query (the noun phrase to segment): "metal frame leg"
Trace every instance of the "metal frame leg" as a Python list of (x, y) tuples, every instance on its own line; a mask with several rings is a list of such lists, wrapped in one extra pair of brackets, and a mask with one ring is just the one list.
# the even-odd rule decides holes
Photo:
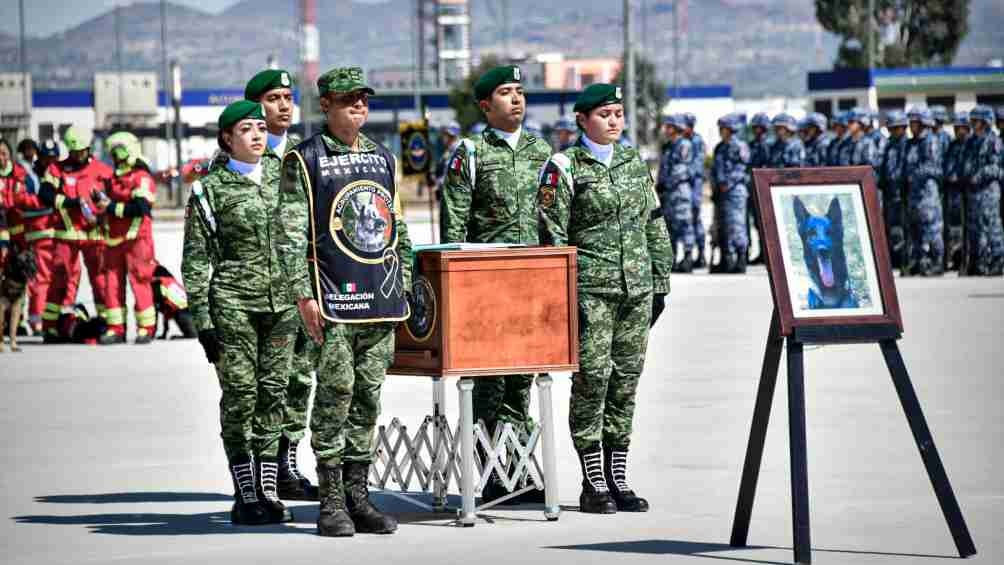
[(442, 428), (447, 425), (445, 417), (445, 380), (441, 377), (433, 377), (432, 381), (433, 395), (433, 454), (430, 466), (433, 473), (432, 507), (437, 511), (445, 510), (447, 500), (446, 483), (444, 479), (449, 470), (450, 463), (444, 439), (446, 430)]
[(474, 527), (476, 518), (475, 509), (474, 474), (474, 431), (473, 408), (473, 395), (474, 381), (469, 378), (461, 378), (457, 385), (459, 392), (459, 403), (461, 414), (461, 482), (462, 504), (459, 521), (465, 527)]
[(553, 379), (547, 374), (537, 375), (536, 382), (539, 393), (540, 424), (542, 435), (542, 449), (545, 495), (545, 517), (550, 521), (558, 520), (560, 513), (560, 507), (558, 499), (558, 475), (556, 465), (556, 450), (553, 420), (552, 389)]
[(804, 376), (803, 355), (803, 344), (789, 337), (788, 342), (787, 364), (789, 424), (789, 439), (791, 478), (791, 494), (794, 547), (794, 559), (796, 563), (811, 564), (810, 524), (807, 461)]

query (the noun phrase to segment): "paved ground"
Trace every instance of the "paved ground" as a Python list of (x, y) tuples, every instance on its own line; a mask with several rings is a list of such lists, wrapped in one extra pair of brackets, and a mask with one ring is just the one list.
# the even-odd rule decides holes
[[(791, 536), (784, 376), (780, 380), (750, 536), (751, 549), (736, 551), (727, 545), (771, 304), (766, 277), (762, 271), (741, 277), (676, 276), (670, 308), (652, 336), (648, 365), (641, 385), (631, 475), (635, 488), (650, 499), (654, 511), (641, 515), (592, 516), (576, 513), (579, 473), (567, 432), (568, 375), (556, 375), (561, 502), (569, 507), (558, 522), (548, 524), (538, 510), (490, 511), (474, 529), (452, 528), (449, 516), (417, 513), (391, 498), (377, 495), (381, 505), (399, 511), (403, 524), (395, 536), (330, 540), (313, 536), (316, 505), (296, 502), (294, 524), (261, 528), (231, 527), (227, 518), (230, 487), (218, 434), (218, 385), (196, 342), (180, 341), (112, 348), (28, 345), (23, 354), (0, 356), (0, 427), (0, 504), (7, 519), (0, 524), (0, 563), (359, 563), (560, 563), (701, 563), (709, 560), (760, 563), (790, 562)], [(809, 461), (815, 563), (939, 563), (953, 558), (955, 550), (876, 346), (838, 346), (806, 352)], [(1004, 562), (1004, 483), (1000, 469), (1004, 462), (1001, 330), (1004, 326), (1004, 281), (951, 279), (898, 281), (907, 331), (901, 347), (980, 553), (972, 563)], [(416, 426), (430, 402), (426, 380), (392, 376), (384, 389), (385, 420), (392, 414)], [(180, 225), (158, 225), (157, 255), (177, 273), (180, 249)], [(428, 226), (412, 226), (417, 241), (427, 240)], [(455, 415), (456, 389), (449, 383), (450, 413)], [(304, 452), (301, 466), (312, 469), (313, 459)]]

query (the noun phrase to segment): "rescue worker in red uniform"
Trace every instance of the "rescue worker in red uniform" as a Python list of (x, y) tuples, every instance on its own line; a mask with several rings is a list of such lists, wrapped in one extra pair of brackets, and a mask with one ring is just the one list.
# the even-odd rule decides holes
[(188, 308), (187, 294), (181, 282), (173, 276), (167, 268), (158, 263), (155, 268), (153, 275), (153, 293), (156, 310), (163, 316), (163, 333), (160, 339), (166, 339), (169, 328), (169, 321), (174, 320), (185, 339), (193, 339), (197, 337), (197, 333), (191, 313)]
[(43, 317), (43, 328), (48, 341), (59, 341), (57, 324), (61, 313), (71, 313), (76, 302), (81, 272), (80, 259), (82, 254), (92, 289), (95, 308), (99, 316), (105, 317), (106, 287), (104, 263), (105, 248), (94, 199), (108, 188), (113, 175), (110, 167), (91, 156), (92, 134), (72, 126), (62, 135), (70, 154), (68, 158), (48, 168), (43, 178), (41, 196), (47, 200), (50, 186), (55, 196), (51, 202), (55, 210), (55, 242), (53, 269)]
[(27, 171), (15, 164), (12, 174), (21, 181), (11, 180), (7, 182), (8, 196), (7, 222), (12, 245), (20, 249), (29, 246), (33, 249), (36, 262), (36, 274), (28, 283), (28, 321), (33, 334), (37, 335), (42, 332), (42, 316), (45, 309), (45, 301), (51, 280), (54, 248), (54, 236), (52, 208), (39, 197), (38, 172), (59, 160), (59, 148), (55, 141), (47, 140), (42, 143), (35, 165), (35, 175), (29, 175)]
[(135, 344), (149, 344), (155, 337), (157, 320), (152, 288), (153, 274), (156, 267), (152, 229), (152, 211), (155, 201), (155, 182), (146, 164), (141, 158), (139, 140), (130, 132), (116, 132), (106, 140), (106, 147), (115, 164), (114, 178), (107, 193), (108, 200), (98, 202), (99, 211), (104, 211), (107, 249), (105, 258), (107, 291), (106, 316), (108, 331), (101, 339), (102, 344), (124, 343), (126, 330), (126, 283), (127, 275), (135, 300), (135, 313), (137, 330)]

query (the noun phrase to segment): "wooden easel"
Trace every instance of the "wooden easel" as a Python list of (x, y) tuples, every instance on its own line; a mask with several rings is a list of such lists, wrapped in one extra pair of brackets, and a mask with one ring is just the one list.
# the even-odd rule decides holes
[(789, 429), (794, 559), (796, 563), (811, 564), (808, 477), (807, 468), (803, 344), (878, 343), (883, 355), (927, 472), (961, 558), (973, 555), (977, 552), (929, 429), (897, 344), (901, 334), (895, 325), (860, 325), (795, 327), (787, 338), (782, 335), (779, 314), (775, 307), (768, 336), (738, 497), (730, 543), (734, 547), (746, 547), (752, 510), (782, 351), (787, 340), (787, 358)]

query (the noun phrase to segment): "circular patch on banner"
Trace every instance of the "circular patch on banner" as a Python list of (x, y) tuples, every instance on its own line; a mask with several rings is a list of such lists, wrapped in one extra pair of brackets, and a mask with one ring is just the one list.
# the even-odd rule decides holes
[(412, 170), (418, 171), (422, 170), (427, 166), (429, 159), (428, 142), (426, 136), (423, 132), (413, 132), (407, 139), (405, 155)]
[(391, 194), (385, 187), (374, 181), (366, 179), (353, 182), (346, 186), (338, 193), (332, 206), (329, 226), (332, 238), (341, 250), (357, 261), (372, 264), (383, 263), (384, 250), (395, 245), (396, 233), (394, 229), (393, 214), (394, 201)]
[(407, 320), (405, 326), (406, 331), (415, 341), (420, 342), (427, 340), (432, 334), (436, 327), (438, 312), (436, 295), (431, 283), (426, 277), (419, 275), (414, 278), (409, 303), (411, 314)]

